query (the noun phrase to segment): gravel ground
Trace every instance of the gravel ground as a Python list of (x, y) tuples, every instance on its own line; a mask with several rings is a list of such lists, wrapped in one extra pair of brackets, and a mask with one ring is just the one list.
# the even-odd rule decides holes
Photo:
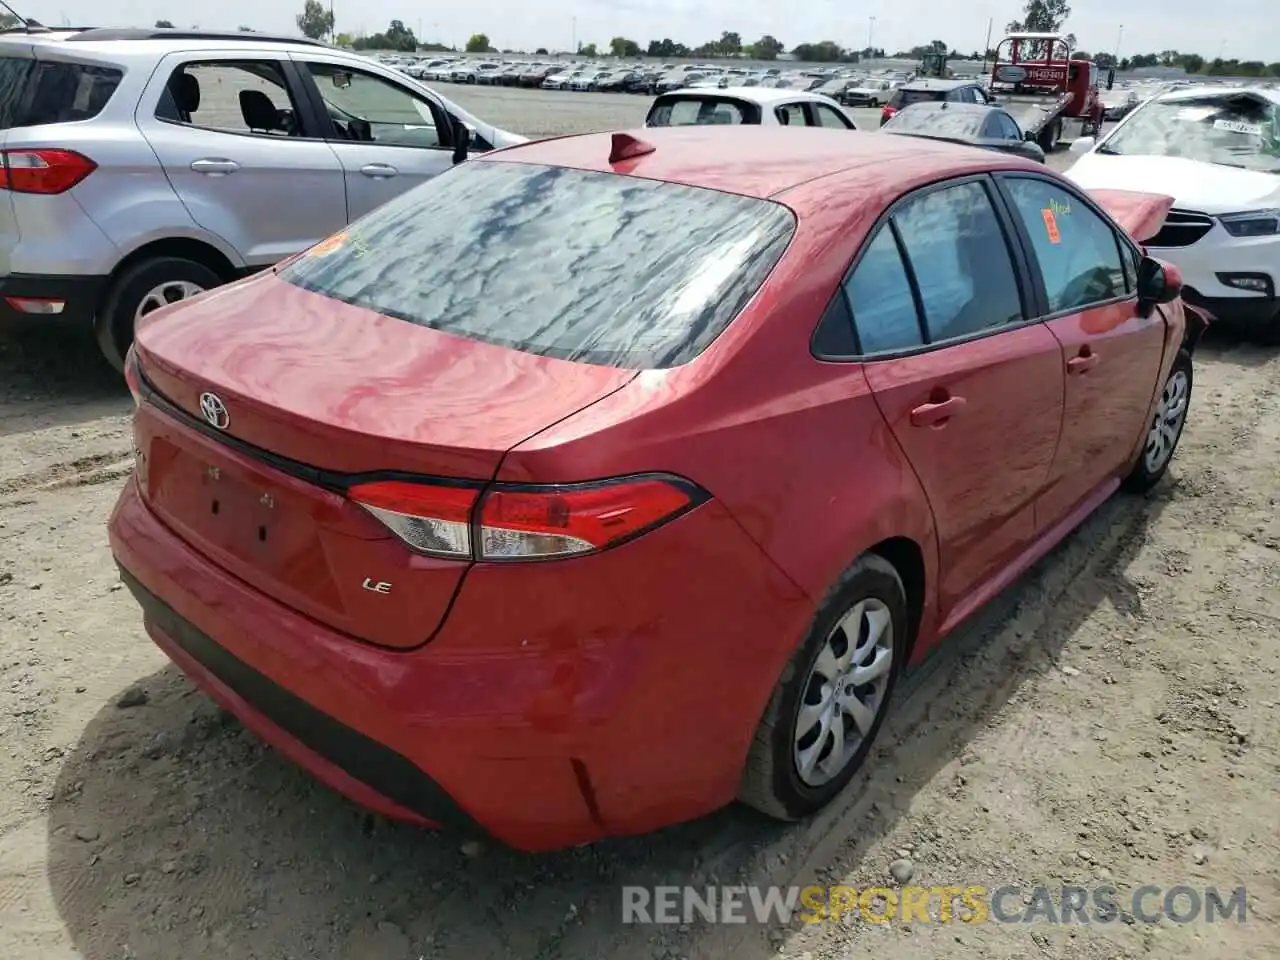
[[(832, 958), (887, 953), (906, 958), (1273, 958), (1280, 954), (1276, 790), (1280, 782), (1280, 519), (1275, 466), (1280, 455), (1280, 359), (1272, 352), (1213, 335), (1200, 354), (1191, 419), (1170, 476), (1148, 499), (1115, 498), (905, 685), (867, 771), (835, 808), (807, 824), (781, 828), (738, 808), (655, 835), (533, 857), (384, 822), (337, 797), (261, 745), (196, 691), (144, 637), (137, 608), (118, 583), (103, 526), (129, 465), (128, 394), (85, 344), (39, 329), (0, 336), (0, 954), (19, 960), (359, 958), (365, 960), (618, 957), (622, 960)], [(889, 924), (626, 926), (620, 923), (622, 883), (895, 883), (889, 869), (927, 885), (1113, 883), (1124, 892), (1146, 884), (1248, 889), (1247, 922), (1054, 924)], [(518, 130), (547, 133), (635, 122), (645, 107), (640, 98), (445, 89), (481, 115)]]

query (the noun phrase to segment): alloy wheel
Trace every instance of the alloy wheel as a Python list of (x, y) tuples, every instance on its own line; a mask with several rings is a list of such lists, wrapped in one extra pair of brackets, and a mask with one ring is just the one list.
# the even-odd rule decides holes
[(1151, 423), (1144, 450), (1144, 464), (1148, 472), (1154, 474), (1163, 469), (1173, 452), (1185, 422), (1190, 389), (1189, 380), (1184, 370), (1177, 370), (1168, 379), (1163, 390)]

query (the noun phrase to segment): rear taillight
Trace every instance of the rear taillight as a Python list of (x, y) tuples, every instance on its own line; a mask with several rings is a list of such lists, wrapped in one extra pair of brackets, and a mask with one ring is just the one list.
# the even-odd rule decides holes
[(0, 151), (0, 189), (27, 194), (54, 195), (63, 193), (77, 185), (93, 172), (97, 166), (92, 160), (74, 151), (58, 149), (11, 149)]
[(416, 552), (443, 558), (489, 561), (547, 559), (582, 555), (610, 548), (672, 520), (706, 499), (707, 494), (689, 481), (666, 475), (646, 475), (594, 483), (546, 486), (494, 485), (483, 493), (479, 487), (427, 482), (380, 481), (352, 486), (347, 496), (366, 509)]
[(882, 117), (882, 122), (890, 119), (896, 114), (896, 109), (887, 105), (882, 108), (881, 119)]

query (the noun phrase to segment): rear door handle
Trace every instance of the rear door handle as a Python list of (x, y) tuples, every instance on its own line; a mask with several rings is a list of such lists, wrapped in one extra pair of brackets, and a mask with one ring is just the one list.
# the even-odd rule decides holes
[(363, 166), (360, 172), (367, 177), (374, 178), (390, 178), (398, 175), (398, 169), (388, 164), (382, 163), (371, 163)]
[(937, 402), (929, 402), (912, 409), (910, 416), (911, 424), (918, 427), (931, 426), (935, 427), (944, 425), (950, 418), (963, 410), (967, 403), (964, 397), (953, 396)]
[(1068, 373), (1074, 375), (1081, 375), (1094, 368), (1100, 361), (1100, 357), (1085, 346), (1080, 354), (1067, 362)]
[(226, 175), (236, 172), (240, 167), (238, 163), (232, 160), (223, 158), (206, 158), (193, 161), (189, 167), (195, 172), (210, 175)]

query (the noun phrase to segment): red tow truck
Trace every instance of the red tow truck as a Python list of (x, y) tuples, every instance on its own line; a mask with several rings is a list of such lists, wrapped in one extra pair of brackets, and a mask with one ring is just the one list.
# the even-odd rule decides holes
[[(1054, 33), (1011, 33), (1000, 42), (992, 71), (989, 90), (993, 99), (1017, 121), (1025, 133), (1031, 134), (1046, 152), (1052, 151), (1058, 142), (1097, 133), (1103, 121), (1104, 107), (1101, 101), (1098, 65), (1086, 59), (1073, 57), (1071, 43), (1065, 35)], [(1110, 89), (1110, 74), (1105, 88)]]

